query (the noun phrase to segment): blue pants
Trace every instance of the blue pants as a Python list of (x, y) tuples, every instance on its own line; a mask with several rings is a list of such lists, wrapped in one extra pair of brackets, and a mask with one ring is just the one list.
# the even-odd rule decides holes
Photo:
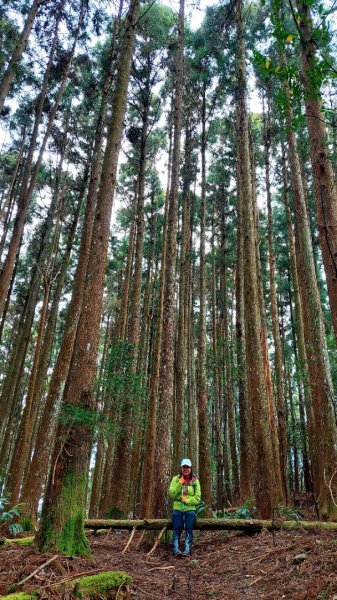
[(172, 514), (173, 532), (173, 545), (172, 549), (174, 554), (178, 553), (180, 549), (179, 546), (180, 538), (182, 530), (185, 530), (186, 534), (185, 536), (184, 553), (190, 553), (193, 540), (193, 529), (196, 519), (196, 511), (192, 510), (185, 512), (177, 510), (173, 510)]

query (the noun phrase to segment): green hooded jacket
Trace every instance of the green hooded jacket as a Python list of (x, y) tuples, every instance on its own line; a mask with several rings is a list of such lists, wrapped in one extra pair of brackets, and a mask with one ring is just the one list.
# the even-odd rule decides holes
[[(197, 506), (201, 500), (201, 490), (200, 483), (198, 479), (195, 474), (192, 474), (192, 478), (190, 483), (186, 486), (182, 485), (179, 481), (181, 475), (174, 476), (170, 484), (169, 491), (169, 496), (174, 500), (173, 505), (173, 510), (177, 510), (185, 512), (192, 510), (196, 510)], [(180, 499), (183, 494), (186, 498), (186, 502), (184, 504)], [(184, 487), (187, 488), (187, 493), (184, 493)]]

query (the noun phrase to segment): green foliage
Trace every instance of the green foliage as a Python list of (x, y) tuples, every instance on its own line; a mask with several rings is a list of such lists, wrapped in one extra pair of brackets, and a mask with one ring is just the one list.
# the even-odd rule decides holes
[(197, 515), (204, 513), (208, 508), (207, 504), (205, 502), (201, 501), (197, 504), (196, 511)]
[(5, 526), (7, 526), (9, 530), (12, 535), (16, 535), (22, 532), (23, 530), (20, 524), (11, 522), (20, 516), (19, 508), (18, 510), (19, 504), (11, 508), (7, 508), (10, 504), (10, 500), (5, 496), (0, 497), (0, 498), (0, 531)]
[(254, 498), (248, 498), (244, 501), (243, 505), (233, 512), (229, 512), (225, 510), (217, 516), (220, 518), (227, 519), (250, 519), (255, 518), (256, 514), (256, 507), (254, 504)]
[(294, 507), (284, 506), (286, 505), (279, 504), (278, 506), (278, 510), (280, 514), (281, 518), (285, 519), (286, 520), (292, 520), (299, 521), (302, 517), (302, 516), (299, 510)]
[(111, 507), (105, 512), (104, 517), (110, 519), (123, 519), (125, 516), (125, 512), (120, 509), (115, 507)]
[(94, 429), (98, 421), (99, 417), (96, 411), (91, 410), (84, 404), (77, 405), (63, 405), (61, 411), (59, 418), (60, 422), (64, 425), (69, 425), (80, 426), (85, 427), (89, 429)]

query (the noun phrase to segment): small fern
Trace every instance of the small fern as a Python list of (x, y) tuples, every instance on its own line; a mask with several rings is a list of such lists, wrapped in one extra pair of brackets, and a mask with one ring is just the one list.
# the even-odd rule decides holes
[(281, 504), (278, 505), (278, 510), (281, 517), (282, 518), (286, 520), (290, 520), (299, 521), (302, 517), (302, 516), (299, 510), (293, 507), (289, 507)]
[(22, 527), (17, 523), (10, 522), (14, 520), (18, 517), (20, 517), (20, 513), (18, 509), (18, 505), (8, 509), (7, 507), (11, 504), (8, 498), (3, 495), (0, 499), (0, 530), (6, 526), (7, 526), (11, 534), (15, 536), (23, 531)]

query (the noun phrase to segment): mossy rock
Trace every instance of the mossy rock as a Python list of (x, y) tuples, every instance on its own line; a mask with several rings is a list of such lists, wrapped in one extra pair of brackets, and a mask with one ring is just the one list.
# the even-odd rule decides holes
[(29, 592), (18, 592), (3, 596), (0, 596), (0, 600), (36, 600), (37, 598), (37, 593), (33, 591), (34, 592), (27, 593)]
[(34, 541), (34, 536), (28, 536), (30, 537), (20, 538), (1, 538), (0, 541), (0, 546), (17, 545), (22, 546), (26, 546), (31, 545)]
[(69, 589), (69, 585), (59, 587), (65, 588), (78, 598), (93, 599), (100, 598), (108, 600), (117, 598), (122, 599), (127, 591), (128, 584), (131, 582), (131, 577), (126, 573), (122, 571), (111, 571), (80, 578), (71, 582), (71, 586)]

